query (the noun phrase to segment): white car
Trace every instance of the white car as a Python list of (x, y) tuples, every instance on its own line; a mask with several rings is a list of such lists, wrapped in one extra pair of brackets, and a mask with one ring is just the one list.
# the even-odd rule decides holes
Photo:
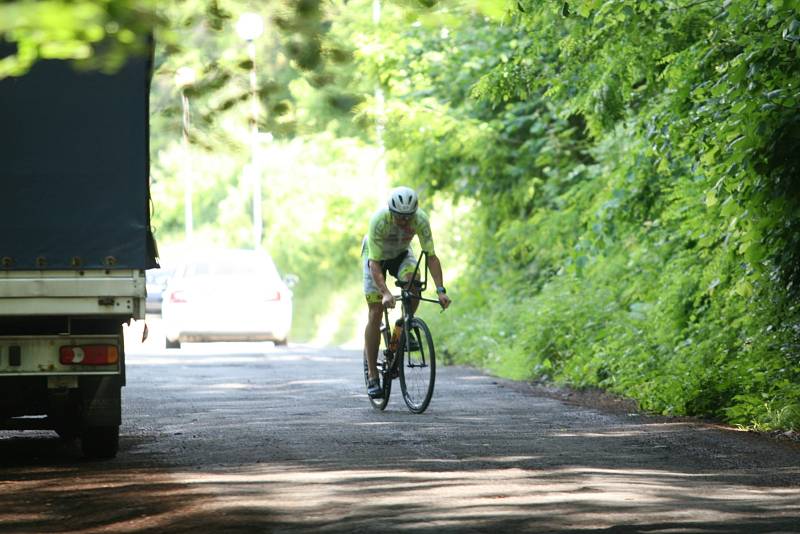
[(161, 268), (151, 269), (146, 271), (146, 314), (160, 315), (162, 304), (163, 292), (173, 271), (172, 269), (162, 266)]
[(195, 341), (272, 341), (277, 345), (286, 345), (292, 322), (292, 292), (287, 282), (281, 278), (270, 256), (264, 250), (235, 250), (226, 249), (195, 252), (178, 266), (163, 294), (162, 319), (167, 348), (179, 348), (182, 342)]

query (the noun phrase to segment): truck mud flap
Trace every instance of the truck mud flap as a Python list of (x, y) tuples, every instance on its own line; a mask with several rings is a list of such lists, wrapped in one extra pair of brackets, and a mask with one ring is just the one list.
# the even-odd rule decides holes
[(117, 426), (121, 424), (121, 395), (122, 379), (118, 376), (103, 376), (101, 377), (81, 377), (80, 382), (83, 410), (83, 426)]

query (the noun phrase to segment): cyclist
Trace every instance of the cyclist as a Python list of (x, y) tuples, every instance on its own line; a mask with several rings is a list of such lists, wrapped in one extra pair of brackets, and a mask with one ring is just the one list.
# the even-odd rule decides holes
[[(395, 308), (396, 301), (386, 283), (386, 271), (396, 278), (410, 280), (414, 272), (417, 260), (410, 247), (411, 241), (416, 234), (422, 248), (428, 255), (428, 267), (435, 283), (439, 302), (444, 309), (452, 303), (444, 287), (441, 263), (434, 251), (433, 238), (427, 213), (418, 207), (418, 194), (410, 187), (396, 187), (389, 195), (387, 207), (379, 209), (371, 218), (368, 233), (362, 245), (364, 291), (368, 306), (368, 321), (365, 331), (364, 349), (368, 365), (368, 393), (371, 398), (379, 398), (383, 395), (377, 368), (377, 359), (380, 340), (380, 325), (384, 307)], [(420, 301), (414, 301), (415, 310)]]

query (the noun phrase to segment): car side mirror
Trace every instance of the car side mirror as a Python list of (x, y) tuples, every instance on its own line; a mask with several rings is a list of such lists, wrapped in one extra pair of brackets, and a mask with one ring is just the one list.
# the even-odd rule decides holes
[(292, 288), (299, 282), (299, 278), (297, 275), (293, 274), (288, 274), (284, 276), (283, 280), (287, 287)]

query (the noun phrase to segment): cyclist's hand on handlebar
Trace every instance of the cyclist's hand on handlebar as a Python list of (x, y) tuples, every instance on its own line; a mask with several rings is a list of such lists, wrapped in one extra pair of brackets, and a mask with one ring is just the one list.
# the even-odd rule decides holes
[(392, 309), (395, 308), (396, 303), (396, 299), (394, 297), (391, 293), (387, 293), (383, 295), (382, 299), (382, 303), (384, 307), (384, 308), (388, 308)]
[(439, 292), (438, 297), (439, 302), (443, 309), (447, 309), (451, 303), (451, 299), (449, 297), (446, 293), (440, 293)]

